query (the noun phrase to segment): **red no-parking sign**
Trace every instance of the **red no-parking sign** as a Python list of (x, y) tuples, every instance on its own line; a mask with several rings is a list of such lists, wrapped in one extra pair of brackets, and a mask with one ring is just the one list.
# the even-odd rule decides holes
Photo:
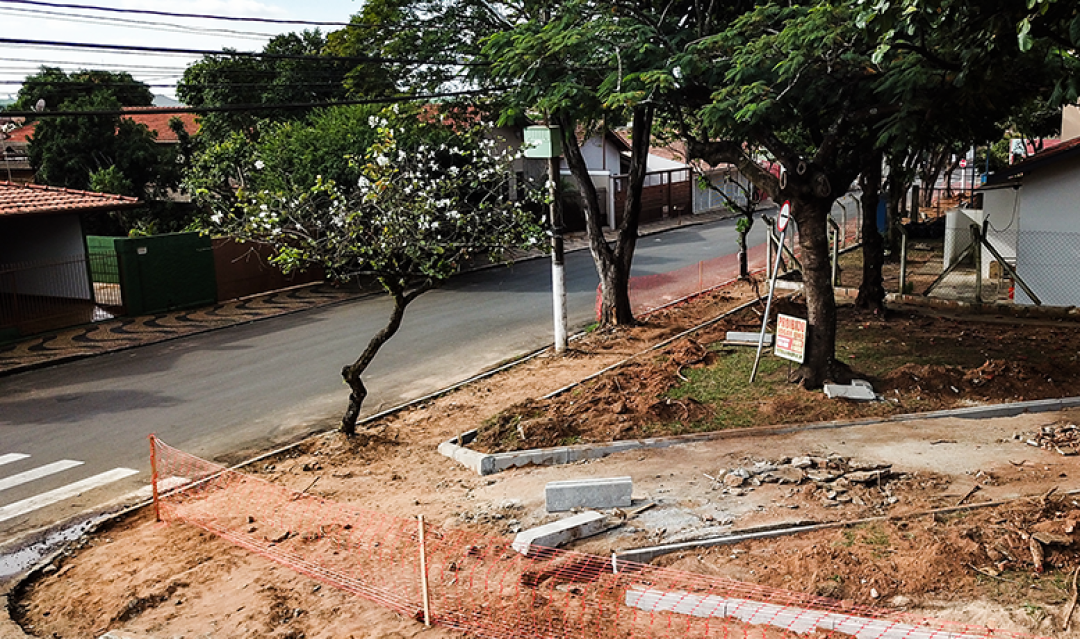
[(790, 219), (790, 201), (785, 201), (781, 208), (777, 221), (777, 229), (782, 232), (786, 229)]

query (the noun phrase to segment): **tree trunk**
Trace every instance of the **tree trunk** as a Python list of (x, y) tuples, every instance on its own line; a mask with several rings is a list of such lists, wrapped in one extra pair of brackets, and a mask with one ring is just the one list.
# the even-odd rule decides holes
[(857, 308), (870, 309), (880, 312), (884, 310), (884, 302), (886, 294), (883, 283), (884, 243), (878, 228), (876, 212), (879, 204), (882, 173), (882, 156), (876, 153), (867, 162), (859, 179), (862, 191), (861, 204), (863, 210), (862, 229), (863, 243), (862, 247), (863, 259), (862, 279), (856, 301)]
[(739, 273), (739, 279), (744, 281), (749, 280), (748, 254), (747, 239), (748, 234), (752, 226), (752, 215), (743, 219), (750, 219), (750, 224), (745, 227), (745, 230), (739, 230), (737, 241), (739, 249), (738, 253)]
[(805, 361), (796, 372), (796, 380), (806, 388), (820, 388), (826, 381), (837, 380), (843, 369), (835, 361), (836, 327), (837, 314), (834, 291), (832, 284), (827, 222), (835, 197), (807, 197), (792, 200), (792, 214), (798, 226), (799, 242), (802, 253), (803, 276), (808, 316), (808, 330)]
[(641, 196), (647, 165), (648, 147), (652, 124), (652, 107), (640, 106), (634, 109), (634, 139), (632, 147), (631, 166), (625, 207), (614, 249), (606, 242), (603, 231), (602, 209), (596, 189), (589, 175), (587, 166), (581, 153), (576, 134), (576, 122), (564, 113), (557, 116), (563, 135), (565, 159), (578, 184), (582, 196), (587, 235), (591, 252), (600, 282), (601, 291), (600, 326), (627, 325), (635, 323), (629, 296), (630, 271), (637, 238), (641, 207)]
[(342, 418), (341, 432), (348, 436), (356, 435), (356, 428), (362, 406), (368, 392), (361, 378), (362, 374), (370, 364), (379, 350), (400, 328), (407, 306), (421, 294), (434, 287), (434, 282), (429, 280), (407, 294), (403, 283), (380, 280), (384, 287), (393, 299), (394, 306), (386, 326), (373, 336), (364, 351), (356, 361), (342, 368), (341, 376), (351, 390), (347, 408)]

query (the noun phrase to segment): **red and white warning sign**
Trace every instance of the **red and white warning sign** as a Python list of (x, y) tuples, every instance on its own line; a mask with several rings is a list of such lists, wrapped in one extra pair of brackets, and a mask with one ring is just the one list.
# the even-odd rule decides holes
[(807, 328), (808, 322), (804, 319), (778, 313), (776, 331), (775, 354), (780, 357), (800, 363), (804, 362)]

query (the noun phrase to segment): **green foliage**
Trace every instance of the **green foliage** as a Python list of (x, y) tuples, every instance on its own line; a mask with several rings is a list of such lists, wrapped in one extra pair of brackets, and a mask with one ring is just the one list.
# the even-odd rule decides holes
[[(220, 55), (205, 56), (188, 68), (177, 88), (177, 94), (181, 101), (190, 106), (285, 105), (277, 109), (239, 110), (204, 114), (200, 119), (200, 137), (211, 143), (219, 143), (237, 132), (253, 140), (263, 128), (263, 121), (285, 121), (301, 119), (319, 103), (344, 99), (348, 95), (343, 82), (354, 64), (325, 54), (326, 38), (316, 30), (277, 36), (265, 46), (263, 52), (267, 57), (237, 56), (227, 49)], [(318, 59), (275, 58), (274, 55), (301, 56), (323, 56)]]
[(420, 119), (416, 109), (399, 112), (388, 110), (369, 118), (375, 137), (366, 152), (353, 158), (352, 165), (358, 176), (353, 184), (340, 184), (319, 175), (311, 185), (269, 179), (263, 188), (256, 179), (237, 195), (237, 205), (231, 210), (214, 212), (212, 229), (242, 238), (270, 242), (277, 250), (274, 261), (287, 271), (317, 262), (342, 278), (362, 272), (374, 275), (390, 291), (406, 289), (418, 281), (440, 283), (455, 273), (465, 260), (489, 254), (497, 258), (504, 249), (516, 246), (539, 247), (543, 234), (536, 218), (510, 197), (513, 177), (508, 156), (496, 148), (496, 143), (483, 138), (483, 127), (456, 130)]
[(260, 191), (283, 191), (313, 188), (320, 178), (347, 192), (357, 183), (361, 173), (353, 158), (364, 156), (374, 139), (376, 133), (370, 125), (371, 118), (381, 113), (381, 108), (376, 106), (343, 106), (314, 111), (303, 121), (281, 123), (263, 122), (254, 142), (241, 132), (234, 132), (218, 142), (206, 142), (195, 153), (183, 183), (200, 204), (219, 215), (231, 214), (239, 199)]
[(121, 106), (148, 106), (152, 104), (153, 96), (148, 86), (135, 80), (129, 73), (82, 69), (68, 73), (59, 68), (43, 66), (39, 72), (25, 78), (14, 103), (9, 106), (9, 110), (26, 111), (34, 109), (39, 100), (44, 100), (46, 110), (70, 109), (66, 104), (96, 96), (110, 98)]

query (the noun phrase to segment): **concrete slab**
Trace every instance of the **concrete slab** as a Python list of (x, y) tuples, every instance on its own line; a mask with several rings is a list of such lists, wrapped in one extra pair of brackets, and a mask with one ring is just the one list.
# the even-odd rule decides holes
[(517, 534), (512, 544), (513, 549), (526, 556), (537, 547), (555, 548), (574, 540), (584, 538), (602, 532), (606, 527), (606, 518), (603, 514), (593, 511), (583, 513), (538, 527), (523, 531)]
[[(730, 345), (746, 345), (757, 346), (760, 337), (760, 333), (729, 331), (726, 334), (726, 343)], [(765, 333), (763, 345), (767, 346), (771, 346), (773, 342), (773, 333)]]
[(866, 386), (864, 381), (863, 384), (842, 385), (834, 384), (825, 384), (824, 391), (827, 397), (832, 398), (840, 398), (849, 399), (857, 401), (873, 401), (878, 398), (872, 388)]
[(559, 512), (571, 510), (575, 508), (594, 508), (598, 509), (625, 508), (631, 506), (632, 478), (628, 477), (594, 478), (548, 482), (545, 488), (546, 508), (548, 512)]

